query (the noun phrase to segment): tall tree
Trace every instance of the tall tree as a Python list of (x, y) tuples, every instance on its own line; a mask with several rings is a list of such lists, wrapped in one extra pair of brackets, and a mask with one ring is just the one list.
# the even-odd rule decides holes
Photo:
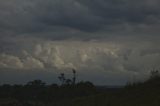
[(74, 86), (76, 82), (76, 71), (77, 70), (73, 69), (72, 70), (73, 74), (72, 83)]

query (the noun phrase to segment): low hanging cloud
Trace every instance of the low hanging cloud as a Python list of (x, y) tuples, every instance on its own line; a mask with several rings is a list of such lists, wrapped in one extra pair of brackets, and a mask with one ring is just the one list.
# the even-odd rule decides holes
[(24, 69), (22, 70), (29, 69), (39, 69), (44, 68), (43, 63), (42, 63), (38, 60), (32, 57), (26, 57), (25, 59), (21, 59), (21, 58), (16, 56), (5, 54), (1, 54), (0, 57), (0, 61), (1, 59), (0, 63), (0, 67), (2, 68), (17, 69)]
[[(136, 42), (136, 43), (131, 41), (130, 43), (126, 42), (116, 44), (112, 42), (86, 41), (88, 42), (80, 41), (49, 41), (41, 43), (37, 43), (29, 50), (21, 49), (21, 55), (14, 56), (10, 54), (0, 54), (0, 66), (1, 70), (9, 69), (20, 70), (35, 70), (35, 69), (41, 73), (41, 70), (48, 72), (47, 70), (58, 72), (64, 72), (68, 73), (68, 70), (75, 69), (80, 73), (81, 77), (88, 78), (92, 79), (97, 80), (95, 79), (96, 75), (103, 77), (98, 80), (106, 79), (110, 80), (114, 78), (116, 79), (120, 78), (122, 81), (122, 78), (126, 78), (126, 80), (131, 80), (129, 77), (133, 76), (141, 80), (149, 75), (150, 70), (154, 68), (159, 68), (160, 58), (160, 51), (159, 47), (155, 47), (154, 43), (150, 44), (150, 42)], [(144, 44), (145, 45), (136, 46), (140, 44)], [(112, 78), (108, 77), (112, 74)], [(87, 75), (87, 77), (84, 76)], [(103, 83), (105, 82), (100, 82)]]
[(23, 64), (22, 64), (20, 59), (18, 57), (10, 55), (2, 54), (0, 56), (0, 61), (1, 59), (0, 63), (0, 67), (3, 68), (14, 68), (12, 69), (16, 68), (16, 69), (24, 67), (23, 66)]

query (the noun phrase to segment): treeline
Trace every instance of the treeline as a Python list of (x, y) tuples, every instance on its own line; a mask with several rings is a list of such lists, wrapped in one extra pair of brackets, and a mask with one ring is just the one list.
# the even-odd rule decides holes
[(56, 84), (46, 85), (46, 83), (40, 80), (36, 80), (28, 82), (27, 84), (21, 85), (13, 85), (5, 84), (0, 86), (0, 99), (3, 98), (12, 98), (21, 101), (30, 101), (28, 100), (36, 101), (40, 101), (47, 102), (52, 101), (57, 101), (65, 99), (69, 99), (77, 97), (81, 97), (86, 96), (93, 95), (97, 92), (96, 88), (92, 83), (87, 81), (85, 82), (83, 81), (76, 83), (76, 72), (77, 71), (73, 70), (73, 78), (71, 79), (66, 79), (64, 73), (61, 73), (59, 77), (58, 77), (61, 82), (61, 85)]
[(49, 85), (45, 85), (45, 83), (40, 80), (35, 80), (23, 85), (13, 85), (13, 86), (6, 84), (0, 86), (0, 98), (14, 98), (20, 100), (39, 100), (44, 101), (57, 100), (61, 99), (70, 98), (78, 97), (91, 95), (96, 93), (96, 89), (94, 85), (92, 83), (88, 82), (80, 82), (74, 85), (63, 85), (59, 86), (56, 84)]
[(152, 69), (151, 74), (149, 79), (143, 82), (133, 83), (131, 83), (127, 85), (123, 88), (117, 88), (116, 90), (112, 89), (102, 88), (98, 88), (95, 86), (90, 82), (86, 81), (76, 82), (76, 70), (72, 70), (73, 74), (73, 78), (67, 79), (64, 73), (61, 73), (58, 77), (61, 83), (60, 85), (56, 84), (46, 85), (46, 83), (40, 80), (37, 80), (31, 81), (23, 85), (11, 85), (5, 84), (0, 86), (0, 106), (160, 106), (160, 89), (160, 74), (158, 70), (153, 70)]

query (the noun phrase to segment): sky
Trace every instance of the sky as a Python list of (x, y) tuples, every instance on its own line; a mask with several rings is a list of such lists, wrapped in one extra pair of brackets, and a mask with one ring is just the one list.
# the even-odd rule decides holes
[(141, 81), (149, 77), (150, 71), (155, 68), (159, 70), (160, 60), (160, 17), (160, 0), (83, 0), (0, 0), (0, 84), (7, 83), (13, 84), (18, 83), (25, 83), (31, 80), (40, 79), (49, 83), (59, 83), (58, 76), (61, 73), (65, 73), (66, 77), (70, 78), (72, 74), (72, 69), (76, 69), (77, 73), (77, 80), (90, 81), (97, 85), (123, 85), (128, 82)]

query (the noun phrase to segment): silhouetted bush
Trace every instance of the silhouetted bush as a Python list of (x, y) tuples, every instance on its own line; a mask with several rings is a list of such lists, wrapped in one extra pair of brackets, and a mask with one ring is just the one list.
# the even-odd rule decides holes
[[(72, 80), (70, 79), (66, 79), (64, 73), (61, 73), (59, 77), (58, 77), (61, 82), (61, 84), (60, 86), (56, 84), (46, 85), (44, 81), (38, 80), (31, 81), (24, 85), (13, 85), (5, 84), (1, 86), (0, 87), (0, 98), (11, 98), (14, 100), (20, 101), (19, 106), (22, 102), (24, 103), (30, 105), (28, 104), (32, 104), (26, 101), (34, 101), (33, 103), (36, 101), (40, 101), (46, 103), (55, 101), (53, 102), (55, 102), (67, 99), (72, 99), (76, 97), (80, 97), (92, 95), (96, 93), (96, 90), (94, 85), (90, 82), (80, 82), (76, 84), (76, 70), (72, 70), (73, 72), (73, 76)], [(13, 102), (12, 102), (13, 103), (12, 105), (16, 104)], [(16, 105), (18, 106), (18, 104)]]
[(143, 82), (137, 83), (132, 83), (128, 84), (125, 88), (116, 88), (119, 90), (110, 90), (113, 88), (108, 89), (104, 88), (102, 92), (99, 92), (97, 87), (92, 84), (91, 82), (85, 81), (77, 82), (76, 84), (75, 75), (73, 71), (73, 76), (72, 80), (68, 79), (66, 79), (64, 74), (60, 75), (63, 82), (62, 86), (57, 84), (46, 85), (44, 81), (38, 80), (31, 81), (24, 85), (13, 85), (5, 84), (0, 86), (0, 106), (160, 106), (160, 89), (160, 79), (159, 72), (156, 70), (155, 72), (151, 72), (151, 77), (147, 80)]

